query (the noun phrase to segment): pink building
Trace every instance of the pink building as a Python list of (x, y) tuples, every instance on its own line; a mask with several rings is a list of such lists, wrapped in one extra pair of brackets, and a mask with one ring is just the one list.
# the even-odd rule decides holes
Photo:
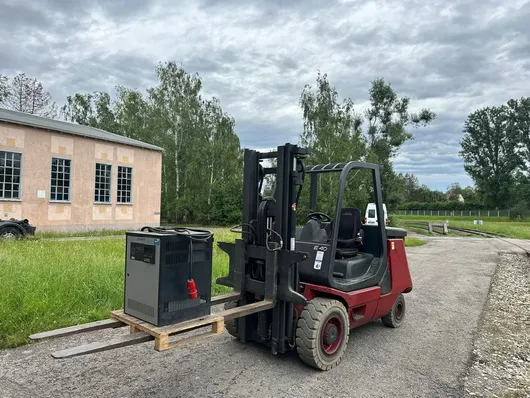
[(110, 229), (135, 229), (145, 225), (160, 225), (162, 148), (129, 138), (94, 128), (40, 117), (24, 113), (0, 109), (0, 219), (27, 219), (41, 231), (80, 231)]

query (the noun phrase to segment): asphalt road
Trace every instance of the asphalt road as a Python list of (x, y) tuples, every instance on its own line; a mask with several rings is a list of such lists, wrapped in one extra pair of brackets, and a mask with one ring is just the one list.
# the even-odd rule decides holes
[(275, 357), (262, 347), (237, 343), (228, 334), (181, 349), (159, 353), (153, 350), (152, 341), (136, 346), (75, 358), (56, 360), (49, 355), (53, 351), (103, 339), (128, 331), (124, 330), (103, 331), (42, 342), (15, 349), (0, 351), (0, 397), (195, 397), (445, 397), (462, 397), (462, 378), (467, 370), (475, 331), (488, 293), (490, 281), (498, 259), (498, 250), (504, 248), (510, 251), (517, 248), (500, 241), (471, 238), (432, 238), (426, 246), (407, 249), (414, 286), (413, 291), (406, 296), (407, 309), (406, 322), (398, 329), (386, 328), (378, 321), (352, 331), (346, 355), (339, 367), (327, 372), (319, 372), (305, 366), (295, 354)]

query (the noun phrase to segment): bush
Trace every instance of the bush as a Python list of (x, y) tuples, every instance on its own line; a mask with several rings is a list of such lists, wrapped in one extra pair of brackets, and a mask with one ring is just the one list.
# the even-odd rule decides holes
[(213, 193), (211, 213), (211, 224), (216, 225), (225, 226), (238, 224), (242, 222), (242, 211), (243, 207), (242, 190), (242, 185), (236, 184), (224, 184), (216, 189)]
[(434, 202), (430, 203), (426, 202), (412, 202), (404, 203), (398, 206), (397, 206), (396, 210), (413, 210), (452, 211), (452, 210), (459, 211), (468, 211), (489, 210), (481, 203), (471, 202), (445, 201), (443, 202)]
[(509, 218), (512, 220), (517, 220), (521, 221), (525, 219), (524, 218), (528, 216), (529, 210), (528, 212), (528, 208), (525, 203), (520, 203), (515, 206), (511, 208), (510, 209), (510, 214)]

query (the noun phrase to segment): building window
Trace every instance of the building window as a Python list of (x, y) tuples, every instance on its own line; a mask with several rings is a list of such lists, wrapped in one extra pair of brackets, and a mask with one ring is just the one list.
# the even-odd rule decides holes
[(95, 202), (102, 203), (109, 203), (111, 195), (111, 165), (99, 163), (96, 163), (95, 186)]
[(51, 188), (50, 199), (53, 201), (70, 201), (71, 197), (70, 196), (71, 159), (52, 158), (51, 175)]
[(117, 203), (131, 203), (132, 179), (132, 167), (118, 166), (117, 194)]
[(0, 199), (20, 199), (21, 162), (22, 154), (18, 153), (4, 151), (0, 151)]

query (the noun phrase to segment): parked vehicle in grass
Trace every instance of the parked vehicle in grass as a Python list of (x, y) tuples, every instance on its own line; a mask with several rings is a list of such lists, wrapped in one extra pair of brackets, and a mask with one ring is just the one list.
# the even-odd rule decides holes
[(12, 239), (24, 237), (35, 234), (36, 228), (35, 226), (31, 225), (27, 219), (21, 220), (13, 219), (8, 220), (4, 220), (0, 219), (0, 239)]
[[(369, 203), (367, 206), (365, 215), (364, 224), (371, 225), (376, 225), (378, 224), (378, 220), (376, 208), (376, 204), (374, 203)], [(387, 226), (389, 222), (386, 204), (383, 204), (383, 207), (385, 223)]]

